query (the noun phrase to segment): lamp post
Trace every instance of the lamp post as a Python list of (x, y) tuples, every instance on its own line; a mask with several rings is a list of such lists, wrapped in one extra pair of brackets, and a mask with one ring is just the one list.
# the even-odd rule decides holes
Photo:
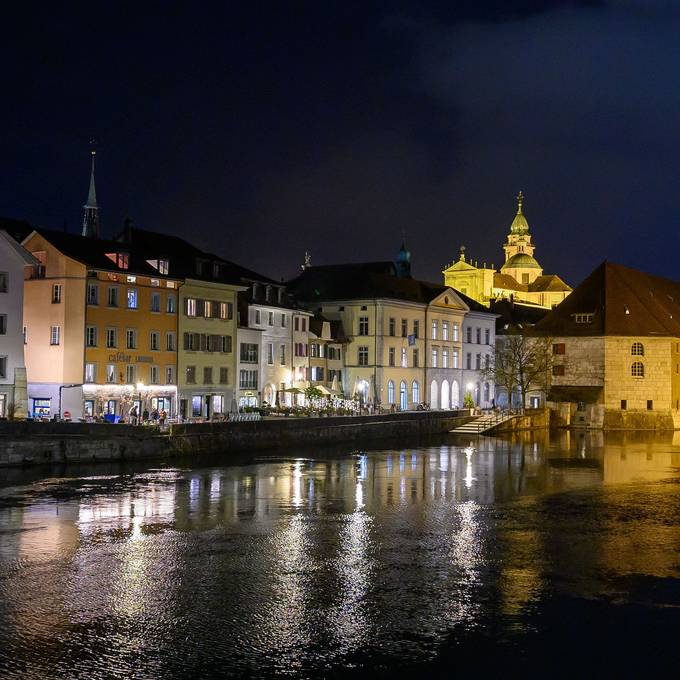
[(138, 415), (138, 423), (141, 423), (142, 419), (142, 391), (144, 387), (144, 383), (140, 381), (141, 382), (137, 382), (136, 387), (139, 394), (139, 400)]

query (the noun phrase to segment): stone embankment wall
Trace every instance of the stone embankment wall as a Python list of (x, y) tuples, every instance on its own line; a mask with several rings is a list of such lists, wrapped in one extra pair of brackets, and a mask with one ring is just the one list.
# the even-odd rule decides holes
[(550, 424), (550, 411), (546, 408), (541, 409), (527, 409), (524, 414), (515, 417), (493, 428), (489, 433), (498, 434), (503, 434), (521, 431), (544, 429), (548, 428)]
[(206, 453), (246, 452), (267, 449), (344, 444), (363, 444), (369, 441), (414, 438), (445, 433), (470, 419), (467, 411), (394, 413), (381, 416), (314, 418), (303, 419), (287, 418), (235, 423), (205, 423), (172, 425), (169, 433), (161, 433), (157, 427), (137, 427), (122, 425), (61, 423), (0, 422), (0, 466), (64, 462), (157, 459)]

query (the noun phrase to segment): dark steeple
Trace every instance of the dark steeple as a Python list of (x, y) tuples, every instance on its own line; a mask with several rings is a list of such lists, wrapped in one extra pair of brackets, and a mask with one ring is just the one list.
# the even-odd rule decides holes
[(406, 248), (404, 240), (402, 243), (395, 265), (398, 278), (411, 278), (411, 254)]
[(88, 196), (86, 203), (83, 207), (84, 211), (82, 234), (84, 236), (94, 238), (100, 238), (99, 212), (99, 208), (97, 203), (94, 172), (95, 168), (95, 158), (96, 152), (93, 148), (91, 151), (91, 172)]

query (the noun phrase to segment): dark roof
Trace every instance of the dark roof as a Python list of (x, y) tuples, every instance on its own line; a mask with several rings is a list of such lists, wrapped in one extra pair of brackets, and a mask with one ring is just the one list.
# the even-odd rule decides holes
[(345, 342), (347, 339), (344, 332), (344, 328), (341, 320), (329, 320), (317, 311), (309, 320), (309, 327), (311, 332), (320, 337), (323, 329), (323, 323), (325, 322), (329, 323), (330, 335), (332, 340), (338, 342)]
[[(680, 283), (616, 264), (603, 262), (562, 302), (537, 325), (535, 331), (543, 335), (568, 336), (590, 336), (607, 335), (630, 336), (665, 336), (680, 337)], [(591, 323), (576, 323), (575, 314), (594, 314)]]
[(520, 303), (505, 299), (499, 300), (492, 300), (490, 304), (490, 311), (500, 316), (496, 321), (497, 334), (501, 335), (505, 333), (510, 329), (519, 329), (531, 327), (535, 325), (548, 314), (550, 310), (542, 307), (528, 305), (524, 303)]
[(529, 287), (525, 284), (518, 283), (511, 275), (495, 272), (493, 278), (493, 285), (495, 288), (499, 288), (522, 291), (526, 291)]
[(393, 263), (368, 263), (358, 264), (319, 266), (311, 266), (303, 271), (299, 276), (287, 283), (290, 290), (296, 298), (307, 303), (318, 301), (385, 298), (424, 303), (430, 302), (450, 287), (408, 278), (398, 278)]

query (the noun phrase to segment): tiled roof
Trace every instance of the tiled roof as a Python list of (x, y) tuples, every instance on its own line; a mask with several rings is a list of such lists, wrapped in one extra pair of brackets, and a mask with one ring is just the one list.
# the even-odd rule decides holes
[[(616, 264), (605, 262), (600, 265), (561, 303), (536, 326), (535, 331), (543, 335), (568, 336), (592, 336), (605, 335), (628, 336), (665, 336), (680, 337), (680, 283)], [(576, 321), (576, 315), (593, 314), (592, 322), (586, 323)]]
[(563, 281), (558, 275), (543, 275), (536, 278), (528, 287), (528, 292), (568, 292), (572, 290), (570, 286)]

